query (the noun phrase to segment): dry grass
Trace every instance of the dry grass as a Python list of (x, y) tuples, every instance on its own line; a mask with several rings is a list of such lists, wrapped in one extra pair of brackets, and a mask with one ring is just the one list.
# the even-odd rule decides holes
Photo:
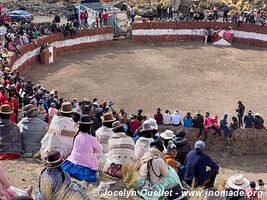
[(81, 198), (80, 194), (77, 192), (73, 191), (70, 187), (66, 186), (61, 187), (55, 194), (52, 191), (52, 182), (51, 178), (47, 178), (49, 177), (45, 178), (44, 178), (41, 190), (42, 191), (41, 196), (42, 194), (42, 200), (76, 200)]
[(126, 182), (127, 187), (129, 190), (133, 190), (135, 188), (137, 179), (137, 165), (133, 165), (125, 164), (122, 167), (122, 179), (125, 184)]

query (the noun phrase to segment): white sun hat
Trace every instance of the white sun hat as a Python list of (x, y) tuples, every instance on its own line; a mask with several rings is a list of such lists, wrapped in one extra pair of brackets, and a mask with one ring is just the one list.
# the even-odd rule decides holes
[(227, 181), (227, 184), (230, 188), (238, 190), (247, 188), (250, 184), (250, 181), (243, 176), (243, 174), (239, 173), (238, 173), (233, 176), (229, 177)]

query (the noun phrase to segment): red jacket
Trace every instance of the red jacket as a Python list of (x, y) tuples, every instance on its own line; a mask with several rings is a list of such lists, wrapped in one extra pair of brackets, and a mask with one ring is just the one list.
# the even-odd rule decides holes
[(19, 105), (17, 99), (13, 97), (11, 99), (13, 103), (13, 109), (14, 111), (19, 109)]
[(105, 12), (104, 10), (103, 17), (104, 19), (108, 19), (108, 12)]
[(157, 112), (157, 113), (154, 114), (154, 118), (157, 122), (158, 125), (161, 125), (163, 122), (163, 115), (162, 114)]
[(0, 99), (1, 103), (0, 101), (1, 105), (5, 104), (6, 101), (8, 101), (8, 97), (6, 95), (2, 95), (1, 93)]
[(135, 119), (134, 119), (130, 121), (130, 133), (133, 134), (134, 134), (135, 130), (139, 127), (141, 126), (141, 122), (139, 120)]
[(80, 15), (80, 20), (84, 20), (85, 19), (85, 15), (84, 12), (81, 12)]
[(2, 21), (4, 24), (9, 22), (10, 21), (10, 17), (6, 15), (3, 15), (2, 17)]

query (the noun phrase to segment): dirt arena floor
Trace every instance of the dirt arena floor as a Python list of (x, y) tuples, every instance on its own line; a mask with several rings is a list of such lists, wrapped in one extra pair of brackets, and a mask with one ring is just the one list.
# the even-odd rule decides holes
[[(146, 114), (151, 115), (157, 107), (174, 110), (179, 109), (183, 115), (188, 111), (194, 112), (198, 110), (204, 112), (208, 111), (221, 116), (226, 111), (234, 116), (237, 100), (242, 100), (247, 108), (262, 114), (266, 119), (267, 111), (266, 103), (267, 95), (267, 49), (250, 47), (240, 47), (222, 48), (202, 45), (197, 43), (193, 44), (158, 45), (152, 44), (135, 44), (129, 41), (114, 41), (114, 46), (71, 53), (60, 56), (55, 64), (47, 66), (36, 64), (22, 74), (35, 83), (39, 83), (49, 89), (55, 89), (59, 91), (60, 95), (69, 98), (76, 97), (80, 99), (96, 97), (100, 100), (104, 99), (113, 101), (116, 108), (125, 108), (128, 113), (136, 112), (138, 108), (143, 108)], [(210, 154), (220, 164), (220, 173), (217, 179), (224, 179), (238, 172), (243, 173), (248, 179), (256, 181), (261, 178), (267, 183), (267, 156), (233, 157), (219, 152)], [(24, 160), (0, 162), (0, 166), (4, 167), (14, 185), (22, 188), (29, 184), (33, 184), (36, 192), (38, 181), (38, 177), (42, 167), (41, 162), (30, 159)], [(112, 190), (121, 189), (121, 185), (116, 185)], [(92, 200), (101, 198), (92, 196)], [(93, 186), (97, 187), (98, 183)]]
[(267, 118), (267, 108), (265, 104), (267, 97), (267, 49), (251, 47), (235, 47), (227, 48), (208, 46), (196, 43), (192, 44), (179, 44), (171, 45), (135, 44), (130, 41), (115, 41), (113, 46), (87, 50), (65, 54), (59, 57), (56, 63), (46, 66), (35, 64), (29, 69), (24, 72), (25, 76), (49, 89), (55, 89), (59, 91), (60, 95), (69, 98), (76, 97), (80, 99), (98, 97), (99, 101), (104, 99), (113, 101), (116, 109), (125, 108), (128, 113), (136, 113), (139, 108), (143, 108), (146, 115), (152, 115), (159, 106), (163, 110), (169, 109), (173, 111), (178, 109), (183, 116), (188, 111), (194, 113), (198, 110), (216, 115), (222, 116), (224, 112), (234, 115), (238, 100), (244, 101), (247, 111), (250, 109), (255, 112), (259, 112)]

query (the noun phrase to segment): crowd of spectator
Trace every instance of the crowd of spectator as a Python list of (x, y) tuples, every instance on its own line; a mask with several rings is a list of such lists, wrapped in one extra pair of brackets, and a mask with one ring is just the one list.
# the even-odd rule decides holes
[[(193, 7), (195, 6), (190, 6), (187, 13), (183, 13), (178, 11), (174, 11), (174, 10), (171, 5), (164, 6), (163, 4), (159, 4), (157, 7), (157, 15), (156, 20), (169, 20), (173, 19), (177, 21), (228, 21), (234, 23), (238, 23), (239, 25), (242, 23), (258, 24), (265, 25), (266, 23), (266, 18), (263, 11), (260, 10), (262, 9), (258, 9), (254, 12), (253, 10), (244, 10), (243, 12), (239, 13), (235, 13), (231, 15), (229, 15), (229, 9), (227, 5), (224, 5), (222, 9), (220, 10), (219, 11), (218, 7), (214, 6), (213, 10), (207, 12), (202, 9), (198, 9)], [(222, 13), (221, 17), (220, 13)]]

